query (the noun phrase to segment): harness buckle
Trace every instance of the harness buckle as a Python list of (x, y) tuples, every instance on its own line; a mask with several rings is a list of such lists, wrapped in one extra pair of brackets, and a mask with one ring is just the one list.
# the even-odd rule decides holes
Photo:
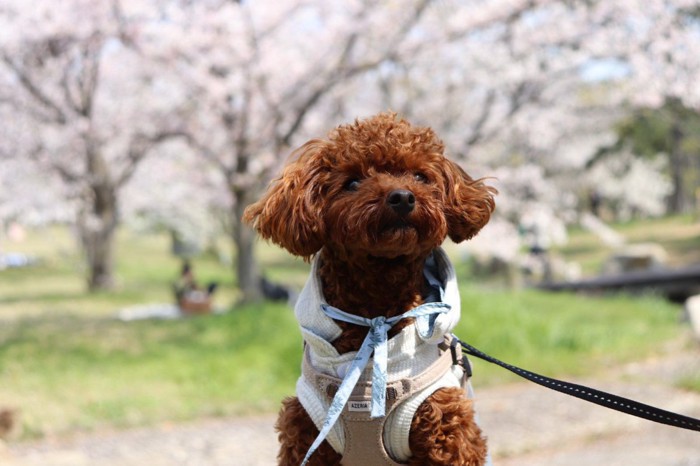
[(461, 341), (455, 336), (453, 334), (450, 343), (450, 350), (452, 357), (453, 365), (458, 365), (462, 367), (465, 373), (467, 379), (471, 378), (473, 374), (472, 368), (470, 363), (466, 355), (462, 354), (462, 350)]

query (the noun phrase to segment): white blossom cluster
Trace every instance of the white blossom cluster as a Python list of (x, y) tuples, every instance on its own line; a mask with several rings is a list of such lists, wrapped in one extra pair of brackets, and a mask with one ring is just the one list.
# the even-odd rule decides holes
[(0, 143), (0, 226), (14, 220), (30, 223), (61, 221), (96, 208), (96, 186), (109, 187), (116, 198), (120, 221), (170, 229), (196, 242), (215, 233), (222, 223), (211, 212), (227, 212), (227, 225), (236, 228), (242, 208), (274, 177), (295, 147), (341, 123), (389, 109), (436, 130), (446, 143), (448, 153), (475, 176), (493, 177), (499, 192), (496, 218), (469, 247), (509, 261), (533, 241), (531, 231), (538, 230), (538, 241), (556, 245), (565, 240), (565, 225), (575, 221), (592, 189), (625, 212), (659, 216), (670, 189), (662, 155), (650, 161), (625, 152), (586, 172), (586, 164), (599, 146), (610, 142), (612, 125), (633, 105), (660, 105), (666, 97), (680, 97), (690, 108), (700, 108), (700, 20), (681, 13), (698, 5), (692, 0), (638, 0), (563, 2), (554, 0), (380, 1), (262, 0), (257, 2), (153, 0), (4, 0), (0, 6), (0, 114), (5, 122)]

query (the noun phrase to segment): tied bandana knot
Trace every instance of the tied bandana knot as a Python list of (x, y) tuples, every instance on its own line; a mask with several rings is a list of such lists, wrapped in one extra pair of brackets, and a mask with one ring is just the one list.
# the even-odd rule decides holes
[(369, 327), (369, 331), (355, 357), (347, 373), (333, 399), (319, 434), (310, 448), (301, 464), (305, 465), (312, 454), (326, 437), (339, 417), (373, 352), (371, 418), (384, 417), (386, 410), (386, 391), (388, 356), (388, 331), (398, 322), (403, 319), (412, 317), (424, 321), (417, 328), (422, 337), (426, 338), (432, 335), (434, 320), (429, 317), (448, 312), (452, 307), (442, 302), (431, 302), (419, 306), (410, 310), (403, 314), (389, 318), (382, 316), (370, 319), (350, 314), (329, 305), (322, 304), (321, 308), (328, 317), (357, 325)]
[[(383, 417), (385, 413), (386, 393), (387, 367), (388, 362), (387, 349), (388, 332), (394, 324), (387, 323), (385, 316), (380, 316), (369, 321), (370, 330), (366, 339), (370, 339), (368, 345), (374, 352), (372, 382), (372, 393), (371, 418)], [(328, 315), (328, 308), (326, 312)]]

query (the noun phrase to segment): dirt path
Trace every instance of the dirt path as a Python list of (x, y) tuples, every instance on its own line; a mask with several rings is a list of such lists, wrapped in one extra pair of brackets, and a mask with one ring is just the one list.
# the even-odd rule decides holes
[[(595, 465), (676, 466), (700, 466), (700, 433), (685, 431), (640, 420), (602, 408), (526, 383), (478, 390), (478, 407), (483, 427), (490, 439), (490, 446), (496, 466), (585, 466)], [(143, 465), (260, 466), (274, 465), (277, 443), (273, 430), (274, 416), (267, 415), (253, 418), (208, 420), (185, 425), (170, 425), (119, 432), (107, 432), (68, 439), (11, 445), (0, 451), (0, 464), (11, 466), (84, 466), (90, 465), (119, 466)], [(694, 350), (633, 364), (607, 371), (594, 378), (576, 381), (667, 409), (700, 418), (700, 395), (674, 388), (671, 382), (686, 373), (700, 374), (700, 346)]]

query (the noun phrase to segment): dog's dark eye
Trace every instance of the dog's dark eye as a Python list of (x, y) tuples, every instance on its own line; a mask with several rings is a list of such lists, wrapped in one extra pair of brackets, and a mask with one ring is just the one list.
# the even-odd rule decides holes
[(359, 187), (360, 183), (360, 179), (350, 179), (345, 183), (344, 188), (345, 190), (352, 191), (357, 191)]
[(424, 174), (419, 172), (414, 174), (414, 179), (422, 183), (428, 183), (429, 181), (428, 177)]

